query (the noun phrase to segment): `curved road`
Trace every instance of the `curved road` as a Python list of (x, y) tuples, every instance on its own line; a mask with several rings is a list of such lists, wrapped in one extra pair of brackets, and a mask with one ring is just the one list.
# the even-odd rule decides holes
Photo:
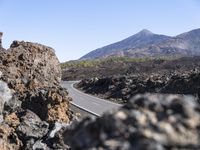
[(97, 116), (100, 116), (105, 112), (110, 110), (120, 108), (118, 107), (122, 106), (122, 105), (111, 102), (110, 101), (101, 99), (84, 93), (74, 88), (73, 85), (75, 83), (77, 83), (77, 81), (63, 81), (61, 84), (62, 86), (68, 90), (70, 98), (71, 96), (73, 100), (71, 103), (76, 106), (88, 112)]

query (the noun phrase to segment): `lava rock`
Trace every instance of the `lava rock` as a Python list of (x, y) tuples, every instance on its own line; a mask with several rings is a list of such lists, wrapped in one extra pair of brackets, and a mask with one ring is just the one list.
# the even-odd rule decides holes
[(144, 95), (137, 95), (132, 99), (124, 106), (117, 111), (104, 114), (103, 116), (94, 120), (90, 119), (86, 119), (72, 129), (65, 132), (65, 142), (70, 145), (73, 150), (79, 149), (86, 150), (90, 149), (94, 150), (99, 149), (115, 150), (119, 149), (122, 150), (126, 150), (153, 149), (157, 150), (174, 149), (199, 149), (200, 147), (199, 140), (200, 142), (200, 125), (200, 106), (197, 102), (195, 98), (191, 96), (169, 95), (146, 94)]
[(48, 129), (49, 125), (47, 122), (41, 121), (41, 120), (37, 115), (32, 112), (28, 110), (23, 112), (22, 112), (18, 114), (20, 119), (20, 124), (17, 128), (16, 131), (20, 138), (25, 144), (26, 142), (27, 141), (33, 139), (39, 139), (46, 135), (48, 133)]
[(14, 41), (11, 45), (10, 49), (7, 50), (4, 57), (2, 57), (2, 66), (0, 66), (0, 70), (4, 73), (4, 78), (11, 88), (17, 90), (15, 91), (24, 92), (27, 88), (31, 90), (31, 89), (45, 87), (51, 87), (60, 83), (61, 77), (61, 71), (60, 64), (57, 58), (53, 49), (49, 47), (39, 44), (35, 43)]
[(28, 93), (26, 97), (24, 99), (22, 103), (22, 108), (24, 109), (28, 109), (32, 111), (38, 115), (41, 119), (46, 121), (50, 123), (61, 122), (69, 123), (71, 119), (71, 115), (72, 115), (69, 110), (69, 101), (71, 99), (67, 96), (68, 94), (65, 89), (61, 88), (57, 88), (56, 87), (52, 88), (48, 88), (40, 90), (36, 90), (33, 92)]
[[(61, 71), (60, 64), (53, 49), (49, 47), (40, 44), (21, 41), (14, 41), (8, 50), (0, 49), (0, 122), (0, 149), (4, 150), (11, 149), (25, 149), (29, 150), (34, 149), (52, 149), (52, 144), (47, 145), (49, 139), (48, 134), (53, 131), (56, 136), (60, 130), (54, 131), (53, 126), (57, 122), (66, 124), (70, 123), (72, 117), (72, 113), (69, 109), (69, 102), (71, 99), (65, 89), (62, 88), (60, 84), (61, 76)], [(58, 148), (62, 140), (62, 136), (58, 136), (54, 141), (55, 136), (50, 138)], [(64, 149), (64, 145), (59, 147)]]
[(115, 99), (114, 100), (119, 103), (125, 103), (130, 100), (131, 97), (136, 95), (137, 94), (143, 94), (147, 92), (150, 93), (156, 93), (179, 94), (189, 94), (200, 97), (200, 71), (198, 70), (191, 70), (184, 73), (172, 73), (167, 75), (159, 74), (154, 73), (150, 75), (126, 75), (110, 77), (106, 77), (96, 80), (93, 78), (89, 79), (85, 79), (76, 85), (77, 88), (87, 93), (99, 96), (101, 98), (111, 100)]
[(3, 150), (19, 150), (22, 146), (23, 144), (22, 143), (15, 132), (14, 132), (15, 130), (7, 125), (8, 124), (2, 123), (0, 125), (0, 149)]
[(0, 112), (2, 115), (2, 110), (3, 112), (5, 102), (8, 102), (12, 97), (11, 91), (8, 87), (6, 83), (2, 81), (0, 81)]

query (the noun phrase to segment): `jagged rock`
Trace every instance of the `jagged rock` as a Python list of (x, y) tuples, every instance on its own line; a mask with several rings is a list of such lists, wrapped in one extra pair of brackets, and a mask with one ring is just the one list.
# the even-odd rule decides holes
[(4, 104), (4, 113), (5, 115), (9, 114), (13, 112), (17, 112), (20, 108), (21, 110), (21, 106), (23, 97), (18, 93), (13, 93), (12, 96), (12, 98)]
[(50, 101), (50, 107), (48, 109), (48, 116), (47, 120), (51, 122), (51, 121), (56, 122), (54, 121), (63, 122), (69, 123), (70, 119), (71, 120), (70, 116), (69, 112), (70, 114), (69, 107), (69, 97), (67, 100), (67, 93), (66, 95), (65, 90), (61, 91), (61, 90), (59, 91), (55, 89), (53, 89), (48, 92), (48, 98)]
[(40, 118), (48, 121), (52, 121), (69, 122), (70, 117), (68, 105), (69, 103), (69, 97), (67, 97), (67, 93), (62, 89), (61, 89), (59, 84), (61, 77), (61, 71), (60, 64), (52, 48), (44, 46), (40, 44), (25, 42), (14, 41), (11, 45), (10, 49), (8, 49), (4, 57), (2, 57), (2, 65), (0, 65), (0, 69), (3, 72), (2, 79), (8, 83), (10, 88), (15, 90), (15, 92), (12, 99), (7, 103), (5, 107), (7, 111), (14, 111), (21, 106), (21, 101), (24, 109), (29, 109), (36, 113)]
[(0, 66), (0, 71), (1, 69), (4, 75), (4, 78), (11, 88), (15, 89), (16, 91), (23, 92), (27, 90), (27, 88), (31, 90), (36, 88), (47, 87), (51, 87), (55, 85), (58, 85), (61, 79), (61, 71), (60, 64), (52, 48), (44, 46), (40, 44), (36, 44), (36, 43), (14, 41), (11, 45), (10, 49), (7, 50), (5, 55), (2, 59), (2, 66)]
[(30, 149), (35, 150), (50, 150), (50, 149), (46, 144), (41, 142), (42, 141), (37, 141), (37, 143), (36, 141), (32, 147), (28, 147), (30, 148), (26, 150), (32, 150)]
[(4, 120), (6, 124), (10, 125), (9, 126), (14, 128), (15, 130), (17, 128), (20, 123), (20, 120), (16, 114), (16, 112), (15, 114), (14, 112), (10, 114), (5, 116)]
[(150, 92), (153, 93), (157, 93), (180, 94), (191, 94), (195, 96), (200, 94), (200, 71), (198, 70), (190, 70), (183, 74), (184, 73), (172, 73), (167, 75), (159, 74), (153, 73), (155, 74), (148, 75), (148, 76), (144, 74), (142, 75), (127, 75), (112, 77), (107, 77), (101, 78), (97, 80), (94, 80), (94, 78), (90, 79), (86, 79), (77, 84), (76, 87), (85, 92), (91, 94), (97, 95), (102, 98), (111, 100), (113, 99), (117, 102), (122, 103), (126, 102), (133, 96), (140, 93)]
[(24, 142), (22, 143), (27, 143), (27, 142), (32, 140), (34, 145), (35, 141), (45, 136), (48, 132), (48, 130), (49, 124), (41, 120), (37, 115), (32, 112), (28, 110), (27, 111), (19, 113), (18, 115), (20, 119), (20, 123), (16, 130), (16, 132), (21, 140)]
[(61, 88), (57, 89), (58, 88), (48, 88), (50, 89), (37, 90), (34, 92), (28, 94), (25, 99), (22, 103), (22, 108), (31, 110), (32, 111), (38, 115), (41, 119), (47, 121), (51, 123), (57, 122), (62, 122), (69, 123), (69, 122), (71, 119), (71, 115), (69, 109), (69, 100), (70, 98), (66, 95), (68, 94), (65, 90)]
[(200, 72), (197, 70), (195, 70), (188, 73), (189, 74), (176, 75), (172, 76), (169, 80), (164, 87), (162, 87), (160, 91), (163, 93), (167, 93), (188, 94), (199, 95), (200, 97), (200, 90), (199, 92), (200, 86)]
[(4, 107), (4, 103), (9, 101), (12, 97), (11, 91), (8, 87), (6, 83), (2, 81), (0, 81), (0, 100), (1, 98), (0, 103), (1, 101), (0, 106), (0, 113), (2, 113)]
[(3, 120), (3, 116), (2, 115), (4, 108), (4, 104), (9, 101), (12, 97), (11, 91), (8, 87), (6, 83), (0, 80), (0, 122), (4, 121)]
[[(61, 72), (60, 64), (52, 48), (36, 43), (14, 41), (8, 50), (1, 49), (0, 52), (0, 120), (0, 149), (6, 150), (9, 149), (28, 149), (26, 150), (35, 149), (52, 149), (52, 144), (48, 144), (48, 134), (54, 130), (53, 127), (55, 122), (64, 123), (69, 123), (72, 118), (72, 114), (69, 110), (69, 101), (68, 92), (60, 86)], [(56, 136), (52, 137), (52, 143), (58, 147), (61, 145), (62, 138), (61, 134), (56, 140)], [(53, 134), (58, 135), (59, 130)], [(60, 146), (61, 148), (65, 147)]]
[(69, 144), (73, 150), (79, 149), (84, 150), (88, 149), (95, 150), (99, 149), (116, 150), (118, 149), (123, 150), (129, 150), (133, 149), (137, 150), (142, 149), (163, 150), (168, 149), (200, 149), (200, 133), (200, 106), (194, 97), (187, 96), (173, 95), (155, 95), (148, 94), (144, 95), (137, 95), (132, 99), (123, 107), (113, 113), (112, 112), (105, 114), (101, 117), (96, 119), (97, 120), (87, 119), (83, 120), (81, 123), (65, 133), (65, 142)]
[(16, 133), (14, 132), (15, 130), (7, 125), (8, 124), (1, 123), (0, 126), (0, 150), (19, 150), (23, 145), (21, 141), (19, 139)]
[(63, 135), (66, 130), (70, 128), (71, 125), (69, 124), (64, 123), (56, 122), (54, 125), (53, 129), (49, 133), (47, 140), (44, 142), (52, 149), (63, 149), (68, 150), (69, 148), (69, 146), (65, 144), (63, 139)]

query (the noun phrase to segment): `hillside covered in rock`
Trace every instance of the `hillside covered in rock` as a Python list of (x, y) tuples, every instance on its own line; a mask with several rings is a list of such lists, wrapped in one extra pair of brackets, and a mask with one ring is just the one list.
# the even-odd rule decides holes
[(77, 88), (87, 93), (101, 97), (101, 98), (111, 100), (120, 103), (125, 103), (130, 100), (131, 97), (137, 94), (146, 93), (146, 92), (151, 93), (157, 93), (180, 94), (188, 94), (196, 96), (197, 96), (198, 99), (200, 95), (200, 73), (198, 69), (194, 69), (189, 71), (175, 72), (167, 73), (169, 74), (162, 73), (140, 74), (123, 75), (110, 77), (97, 78), (85, 79), (80, 82), (76, 85)]
[(168, 76), (172, 73), (187, 74), (185, 73), (189, 72), (194, 69), (199, 70), (200, 68), (200, 56), (196, 56), (192, 57), (183, 57), (179, 58), (173, 57), (149, 58), (134, 58), (120, 57), (116, 57), (104, 59), (94, 60), (72, 61), (67, 62), (61, 64), (62, 68), (62, 80), (70, 81), (73, 80), (80, 80), (94, 78), (102, 78), (116, 76), (120, 76), (127, 75), (125, 76), (133, 75), (144, 76), (146, 73), (146, 77), (147, 76), (151, 74), (158, 74)]
[(64, 144), (62, 139), (59, 135), (59, 132), (62, 127), (68, 126), (72, 119), (72, 113), (69, 108), (69, 102), (71, 99), (65, 89), (60, 86), (61, 76), (61, 71), (60, 64), (52, 48), (40, 44), (21, 41), (14, 41), (8, 50), (1, 48), (0, 53), (0, 150), (16, 150), (25, 149), (29, 150), (44, 149), (66, 149), (68, 146)]

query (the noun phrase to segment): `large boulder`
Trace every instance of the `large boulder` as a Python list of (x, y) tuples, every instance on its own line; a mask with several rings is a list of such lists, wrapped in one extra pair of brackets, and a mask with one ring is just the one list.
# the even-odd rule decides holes
[(125, 106), (121, 108), (117, 111), (104, 114), (103, 116), (94, 120), (88, 118), (84, 120), (78, 125), (72, 129), (66, 132), (65, 137), (65, 142), (69, 144), (72, 149), (91, 150), (103, 149), (112, 150), (118, 150), (116, 149), (125, 150), (138, 150), (142, 149), (147, 150), (147, 149), (154, 150), (177, 149), (200, 149), (200, 106), (194, 97), (187, 96), (173, 95), (155, 95), (148, 94), (144, 95), (138, 95), (129, 101)]
[(39, 44), (35, 43), (14, 41), (11, 45), (11, 47), (5, 52), (1, 52), (5, 54), (3, 55), (2, 56), (0, 69), (4, 75), (3, 78), (9, 85), (11, 88), (17, 90), (15, 91), (23, 92), (28, 89), (29, 90), (35, 89), (36, 88), (51, 87), (59, 84), (61, 80), (61, 71), (60, 64), (57, 58), (53, 49), (49, 47)]
[[(0, 52), (0, 137), (0, 149), (47, 149), (55, 148), (66, 149), (68, 145), (65, 145), (61, 136), (55, 140), (53, 135), (49, 138), (48, 134), (54, 131), (55, 136), (61, 128), (55, 131), (54, 130), (56, 123), (65, 124), (69, 124), (72, 118), (72, 113), (69, 107), (69, 102), (71, 99), (68, 95), (67, 91), (61, 87), (60, 83), (61, 79), (61, 71), (60, 64), (53, 49), (49, 47), (40, 44), (21, 41), (14, 41), (8, 50), (1, 49)], [(53, 146), (49, 142), (50, 138), (54, 144)]]

